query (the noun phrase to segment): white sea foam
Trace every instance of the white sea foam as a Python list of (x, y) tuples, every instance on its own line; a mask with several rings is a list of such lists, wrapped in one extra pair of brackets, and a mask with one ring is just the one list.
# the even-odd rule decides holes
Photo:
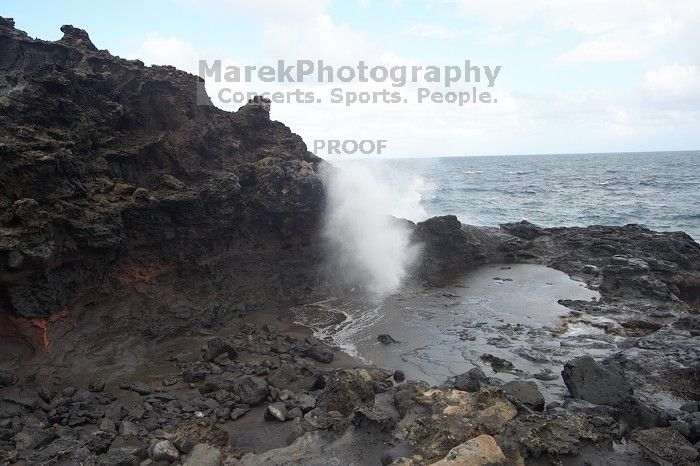
[(361, 356), (355, 343), (356, 335), (367, 328), (371, 328), (381, 316), (381, 307), (354, 300), (343, 300), (332, 297), (320, 301), (293, 308), (296, 323), (310, 328), (316, 338), (340, 349), (345, 353), (367, 363), (372, 362)]
[(324, 173), (327, 195), (327, 201), (323, 231), (327, 252), (329, 277), (347, 286), (354, 287), (378, 298), (391, 294), (399, 288), (410, 266), (418, 257), (419, 247), (410, 243), (410, 231), (404, 223), (392, 218), (389, 214), (405, 218), (423, 219), (426, 215), (420, 204), (425, 183), (418, 179), (400, 186), (382, 180), (378, 175), (379, 171), (357, 164), (347, 164), (326, 169)]

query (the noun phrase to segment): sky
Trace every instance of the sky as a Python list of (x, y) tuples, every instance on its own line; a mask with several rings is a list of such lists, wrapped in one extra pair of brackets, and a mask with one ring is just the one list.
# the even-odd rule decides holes
[[(169, 64), (198, 75), (200, 60), (222, 60), (224, 66), (276, 65), (277, 61), (320, 60), (335, 67), (356, 66), (361, 59), (370, 66), (463, 66), (465, 60), (476, 66), (502, 67), (492, 88), (485, 82), (450, 85), (422, 80), (396, 89), (388, 82), (279, 82), (217, 83), (208, 77), (206, 86), (216, 105), (234, 112), (241, 103), (223, 103), (216, 97), (222, 88), (246, 92), (312, 90), (321, 102), (272, 104), (271, 116), (302, 136), (312, 151), (315, 141), (386, 141), (384, 152), (366, 157), (464, 156), (470, 155), (700, 150), (700, 27), (700, 2), (696, 0), (300, 0), (151, 0), (110, 2), (2, 0), (0, 15), (14, 18), (17, 27), (40, 39), (59, 40), (61, 24), (70, 24), (87, 30), (96, 46), (126, 58), (139, 58), (147, 64)], [(498, 103), (459, 105), (417, 100), (419, 88), (434, 92), (468, 92), (474, 87), (491, 93)], [(397, 103), (364, 103), (349, 105), (329, 101), (334, 87), (345, 93), (400, 91), (402, 99)], [(328, 158), (324, 150), (315, 153)]]

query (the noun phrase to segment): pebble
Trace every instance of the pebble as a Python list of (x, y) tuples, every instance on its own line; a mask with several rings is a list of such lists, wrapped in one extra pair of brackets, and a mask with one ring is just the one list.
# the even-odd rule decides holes
[(116, 433), (117, 431), (115, 423), (110, 419), (104, 418), (100, 423), (99, 428), (100, 430), (105, 432)]
[(156, 461), (164, 461), (173, 462), (179, 460), (180, 454), (176, 447), (168, 440), (161, 440), (153, 446), (151, 454), (151, 458)]
[(245, 414), (247, 411), (246, 409), (238, 408), (233, 408), (235, 409), (231, 410), (230, 416), (229, 416), (231, 420), (236, 420)]
[(88, 387), (88, 390), (92, 392), (101, 392), (105, 389), (105, 384), (104, 380), (99, 380), (99, 379), (90, 383)]
[(287, 420), (288, 412), (286, 408), (284, 403), (280, 402), (276, 402), (278, 403), (273, 403), (267, 406), (265, 413), (265, 420), (270, 421), (275, 419), (283, 422)]
[(396, 340), (393, 337), (388, 334), (382, 334), (378, 335), (377, 340), (381, 343), (385, 345), (396, 344), (400, 342)]

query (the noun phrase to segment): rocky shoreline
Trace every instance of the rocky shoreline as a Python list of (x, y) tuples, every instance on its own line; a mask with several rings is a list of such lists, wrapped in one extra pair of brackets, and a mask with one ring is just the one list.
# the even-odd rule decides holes
[[(539, 462), (631, 464), (691, 464), (697, 459), (698, 407), (692, 371), (697, 375), (698, 358), (684, 360), (677, 351), (697, 352), (697, 314), (672, 319), (672, 310), (683, 302), (648, 300), (647, 304), (670, 310), (662, 316), (647, 315), (648, 322), (671, 318), (672, 322), (653, 331), (651, 324), (628, 325), (628, 343), (613, 357), (601, 363), (589, 358), (576, 359), (563, 366), (561, 374), (572, 396), (563, 403), (546, 404), (534, 380), (521, 380), (505, 383), (475, 368), (436, 387), (405, 379), (403, 374), (360, 365), (310, 336), (309, 331), (290, 323), (292, 317), (278, 309), (234, 319), (226, 336), (202, 336), (203, 346), (185, 350), (179, 343), (165, 355), (171, 370), (149, 375), (148, 383), (124, 376), (124, 381), (77, 379), (54, 385), (37, 384), (31, 377), (22, 381), (9, 371), (2, 372), (2, 444), (5, 462), (24, 464), (327, 464), (330, 460), (342, 464), (535, 464)], [(651, 377), (658, 388), (671, 388), (633, 360), (636, 353), (645, 353), (648, 360), (665, 359), (662, 345), (667, 341), (679, 363), (690, 363), (686, 384), (673, 387), (688, 400), (673, 411), (649, 404), (636, 393), (643, 377)], [(691, 346), (679, 349), (669, 333), (684, 337)], [(631, 305), (627, 298), (610, 298), (608, 305)], [(576, 312), (597, 314), (603, 311), (583, 308)], [(503, 360), (491, 360), (483, 364), (509, 364)], [(667, 367), (666, 378), (676, 369)]]
[[(331, 293), (332, 288), (316, 274), (321, 253), (316, 232), (324, 200), (318, 160), (286, 126), (269, 119), (269, 104), (258, 99), (232, 114), (196, 104), (197, 78), (169, 67), (146, 67), (97, 49), (83, 30), (64, 25), (64, 38), (52, 43), (30, 38), (7, 19), (0, 18), (1, 187), (0, 194), (0, 462), (4, 464), (199, 465), (311, 464), (483, 465), (490, 464), (697, 464), (700, 433), (700, 246), (683, 232), (657, 233), (636, 225), (544, 228), (523, 221), (494, 228), (463, 225), (453, 216), (438, 217), (416, 224), (402, 220), (424, 252), (405, 287), (420, 290), (445, 286), (462, 274), (483, 264), (541, 264), (563, 271), (601, 294), (596, 301), (562, 300), (575, 320), (599, 326), (616, 351), (601, 361), (586, 356), (566, 362), (559, 373), (570, 394), (565, 400), (546, 403), (536, 380), (526, 374), (507, 382), (476, 367), (437, 386), (406, 378), (400, 368), (372, 368), (315, 339), (309, 330), (294, 324), (287, 306)], [(485, 354), (480, 367), (508, 367), (511, 361)], [(392, 335), (376, 335), (390, 345)]]

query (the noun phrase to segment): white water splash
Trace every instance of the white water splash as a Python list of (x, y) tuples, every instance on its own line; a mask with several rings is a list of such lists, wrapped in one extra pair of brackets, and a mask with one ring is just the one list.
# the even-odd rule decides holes
[(418, 182), (404, 186), (402, 190), (390, 189), (391, 184), (383, 182), (376, 176), (377, 171), (358, 164), (349, 164), (324, 170), (324, 180), (326, 185), (327, 199), (323, 233), (327, 248), (329, 273), (332, 278), (347, 286), (357, 287), (379, 298), (389, 295), (398, 289), (411, 266), (418, 257), (419, 247), (411, 244), (409, 238), (410, 230), (405, 223), (392, 218), (389, 214), (420, 219), (425, 218), (425, 212), (420, 205), (422, 184)]

